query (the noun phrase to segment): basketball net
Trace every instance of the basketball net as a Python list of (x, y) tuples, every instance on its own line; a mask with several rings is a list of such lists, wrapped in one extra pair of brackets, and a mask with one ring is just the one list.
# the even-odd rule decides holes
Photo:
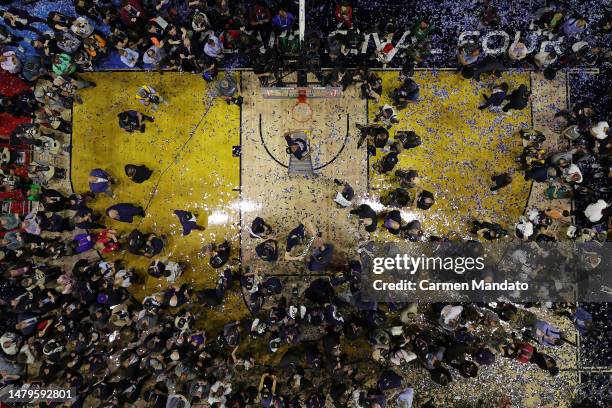
[(297, 101), (292, 110), (292, 115), (293, 119), (301, 123), (309, 122), (312, 118), (312, 109), (307, 101), (306, 89), (300, 89), (298, 94)]

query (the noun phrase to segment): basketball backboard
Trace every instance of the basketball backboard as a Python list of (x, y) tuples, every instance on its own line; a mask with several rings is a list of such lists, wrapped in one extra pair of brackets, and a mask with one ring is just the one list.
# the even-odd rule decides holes
[(312, 86), (308, 87), (288, 86), (283, 87), (261, 87), (262, 95), (265, 99), (290, 99), (304, 97), (309, 99), (322, 98), (339, 98), (342, 94), (342, 87), (332, 87)]

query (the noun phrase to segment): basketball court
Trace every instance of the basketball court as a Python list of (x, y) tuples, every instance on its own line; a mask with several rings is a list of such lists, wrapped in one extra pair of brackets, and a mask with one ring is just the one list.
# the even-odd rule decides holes
[[(115, 202), (128, 202), (144, 206), (148, 215), (137, 224), (112, 223), (121, 234), (136, 228), (168, 235), (168, 244), (163, 256), (189, 263), (189, 269), (177, 283), (189, 282), (196, 288), (211, 287), (218, 277), (201, 251), (205, 243), (231, 241), (234, 261), (261, 273), (280, 276), (288, 288), (305, 286), (317, 275), (306, 270), (304, 262), (282, 260), (287, 233), (307, 219), (347, 258), (354, 257), (357, 243), (367, 237), (354, 218), (332, 201), (338, 188), (333, 179), (346, 180), (355, 189), (355, 203), (369, 203), (380, 210), (379, 198), (390, 188), (390, 179), (371, 169), (380, 156), (368, 157), (365, 147), (357, 148), (358, 131), (356, 125), (371, 123), (381, 103), (362, 100), (356, 86), (343, 91), (308, 88), (300, 92), (293, 77), (286, 78), (286, 89), (263, 91), (256, 76), (248, 70), (230, 73), (240, 84), (244, 100), (241, 108), (214, 97), (214, 84), (207, 83), (198, 76), (178, 73), (112, 72), (86, 74), (99, 85), (82, 91), (83, 105), (75, 105), (71, 173), (75, 192), (86, 191), (88, 170), (99, 167), (109, 170), (118, 180), (117, 197), (96, 199), (95, 210), (102, 211)], [(540, 200), (544, 192), (517, 177), (510, 187), (493, 196), (488, 190), (492, 170), (517, 168), (515, 160), (522, 148), (521, 140), (513, 135), (520, 128), (534, 126), (549, 135), (547, 150), (558, 149), (552, 115), (567, 104), (564, 74), (551, 83), (530, 72), (510, 72), (502, 78), (512, 87), (527, 83), (534, 95), (531, 108), (509, 116), (476, 110), (483, 92), (493, 83), (466, 81), (449, 71), (417, 70), (414, 80), (421, 85), (420, 101), (399, 113), (400, 124), (391, 131), (391, 139), (397, 130), (413, 130), (422, 137), (423, 145), (402, 153), (397, 168), (417, 168), (423, 179), (423, 187), (435, 193), (436, 203), (430, 211), (413, 210), (403, 211), (405, 220), (420, 219), (429, 234), (466, 234), (466, 223), (473, 218), (493, 220), (504, 223), (514, 222), (532, 200)], [(556, 406), (577, 380), (575, 371), (576, 357), (572, 349), (565, 345), (555, 353), (563, 373), (553, 380), (535, 368), (519, 378), (526, 384), (535, 380), (546, 388), (529, 384), (524, 391), (528, 406)], [(123, 110), (134, 109), (153, 114), (133, 97), (142, 84), (153, 85), (170, 103), (156, 111), (145, 133), (128, 134), (118, 127), (116, 115)], [(273, 228), (282, 257), (273, 265), (257, 258), (247, 226), (259, 215)], [(233, 293), (220, 309), (203, 311), (202, 327), (215, 327), (215, 322), (248, 316), (248, 295)], [(284, 134), (298, 134), (307, 140), (311, 152), (304, 163), (292, 164)], [(177, 209), (193, 211), (207, 230), (182, 237), (180, 224), (172, 212)], [(155, 171), (151, 179), (142, 185), (129, 182), (123, 174), (124, 164), (145, 164)], [(515, 370), (509, 364), (489, 368), (480, 379), (491, 393), (499, 376), (510, 376)], [(161, 288), (158, 281), (149, 277), (134, 292), (140, 298)], [(385, 94), (397, 84), (398, 71), (381, 71)], [(124, 257), (128, 266), (144, 269), (149, 261), (129, 254)], [(449, 398), (464, 393), (469, 381), (452, 383), (448, 390)], [(375, 237), (390, 240), (389, 235), (378, 231)]]

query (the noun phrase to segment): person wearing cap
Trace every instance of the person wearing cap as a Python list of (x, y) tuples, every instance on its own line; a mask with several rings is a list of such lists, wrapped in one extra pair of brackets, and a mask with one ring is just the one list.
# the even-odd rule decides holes
[(232, 103), (238, 106), (241, 106), (243, 99), (240, 95), (240, 85), (232, 75), (227, 74), (217, 82), (217, 94), (221, 99), (225, 100), (228, 105)]
[[(395, 135), (395, 139), (394, 148), (399, 152), (417, 147), (422, 144), (421, 138), (413, 131), (405, 131), (397, 131)], [(396, 143), (398, 144), (396, 147)]]
[(391, 172), (399, 162), (398, 152), (392, 151), (387, 154), (378, 162), (375, 165), (376, 170), (381, 174), (385, 174)]
[(593, 202), (587, 205), (583, 212), (585, 217), (587, 218), (589, 222), (594, 223), (600, 222), (609, 211), (609, 205), (604, 199), (600, 199), (595, 202)]
[(419, 174), (417, 170), (407, 170), (397, 169), (394, 175), (396, 180), (399, 182), (400, 186), (405, 189), (409, 189), (417, 187), (420, 183), (420, 179)]
[(388, 207), (405, 207), (411, 204), (412, 200), (411, 200), (409, 192), (405, 189), (400, 187), (401, 188), (396, 188), (381, 196), (380, 203)]
[(165, 245), (165, 237), (163, 236), (160, 237), (153, 233), (148, 233), (144, 238), (144, 243), (142, 249), (142, 255), (146, 257), (150, 258), (161, 253)]
[(402, 228), (402, 220), (400, 212), (397, 210), (392, 210), (385, 214), (384, 213), (384, 218), (383, 225), (390, 233), (394, 235), (398, 235)]
[(423, 236), (424, 232), (423, 231), (422, 226), (419, 220), (412, 220), (402, 227), (400, 232), (400, 236), (412, 242), (416, 242), (421, 240)]
[(495, 361), (495, 355), (489, 348), (485, 347), (480, 347), (473, 355), (473, 357), (474, 361), (478, 363), (480, 365), (492, 365)]
[(11, 213), (7, 213), (9, 214), (2, 214), (0, 217), (0, 228), (6, 231), (15, 229), (19, 226), (20, 222), (18, 215)]

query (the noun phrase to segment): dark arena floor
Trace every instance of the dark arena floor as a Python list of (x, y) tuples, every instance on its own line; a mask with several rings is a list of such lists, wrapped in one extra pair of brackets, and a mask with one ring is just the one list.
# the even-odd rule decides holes
[(185, 408), (194, 407), (509, 408), (612, 408), (612, 315), (610, 107), (612, 9), (608, 1), (356, 0), (0, 0), (0, 407)]

